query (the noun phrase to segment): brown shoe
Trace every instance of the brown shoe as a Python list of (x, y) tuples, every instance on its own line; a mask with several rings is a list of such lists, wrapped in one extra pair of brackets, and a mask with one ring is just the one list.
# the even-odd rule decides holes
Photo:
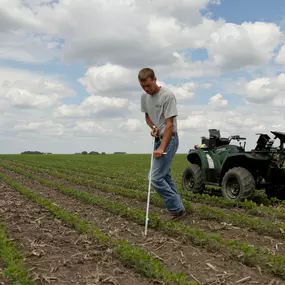
[(178, 220), (182, 218), (186, 215), (186, 211), (180, 211), (178, 212), (172, 213), (168, 213), (161, 216), (161, 219), (164, 221), (174, 221)]

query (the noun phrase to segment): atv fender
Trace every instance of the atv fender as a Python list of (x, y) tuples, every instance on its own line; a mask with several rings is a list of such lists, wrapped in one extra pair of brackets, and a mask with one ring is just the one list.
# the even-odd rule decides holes
[(196, 164), (203, 169), (210, 168), (214, 168), (213, 161), (210, 155), (206, 155), (208, 154), (208, 151), (198, 150), (197, 150), (190, 152), (187, 156), (187, 160), (192, 164)]
[(187, 159), (191, 164), (195, 164), (199, 166), (201, 169), (203, 177), (203, 181), (207, 183), (213, 183), (217, 184), (219, 183), (220, 171), (220, 162), (216, 159), (215, 158), (212, 151), (210, 150), (201, 149), (197, 149), (197, 150), (190, 151), (188, 155), (187, 154)]
[(261, 156), (256, 156), (250, 153), (232, 153), (234, 154), (229, 154), (228, 156), (222, 164), (221, 168), (221, 177), (220, 175), (221, 180), (227, 171), (232, 168), (237, 167), (242, 167), (246, 169), (251, 172), (259, 168), (262, 168), (264, 164), (261, 162), (267, 163), (267, 159)]
[(191, 152), (187, 155), (187, 159), (191, 164), (195, 164), (199, 165), (202, 169), (209, 169), (209, 168), (213, 169), (217, 167), (219, 167), (220, 166), (216, 164), (218, 163), (214, 161), (211, 151), (203, 150), (198, 149)]

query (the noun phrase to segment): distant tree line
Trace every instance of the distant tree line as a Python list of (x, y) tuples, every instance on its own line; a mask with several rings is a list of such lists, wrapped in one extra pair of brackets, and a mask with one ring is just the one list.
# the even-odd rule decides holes
[(48, 154), (53, 154), (49, 152), (32, 151), (23, 151), (25, 152), (21, 152), (21, 154), (41, 154), (39, 155)]
[[(87, 151), (83, 151), (80, 153), (75, 153), (75, 155), (105, 155), (106, 153), (104, 152), (100, 153), (97, 151), (91, 151), (88, 153)], [(34, 154), (45, 155), (49, 155), (53, 153), (48, 152), (32, 151), (24, 151), (20, 153), (23, 154)], [(114, 152), (114, 154), (126, 154), (126, 152)]]
[[(91, 151), (88, 153), (87, 151), (83, 151), (80, 153), (74, 153), (77, 155), (99, 155), (101, 154), (98, 152), (96, 151)], [(103, 155), (107, 154), (104, 152), (101, 153)]]
[[(99, 152), (95, 151), (92, 151), (88, 153), (87, 151), (83, 151), (80, 153), (74, 153), (77, 155), (100, 155), (100, 154)], [(126, 152), (114, 152), (114, 154), (126, 154)], [(107, 154), (104, 152), (103, 152), (101, 154), (103, 155)]]

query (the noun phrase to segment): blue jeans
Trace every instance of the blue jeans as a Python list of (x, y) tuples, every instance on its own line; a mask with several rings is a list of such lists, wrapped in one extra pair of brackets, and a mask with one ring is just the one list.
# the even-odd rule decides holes
[[(183, 205), (182, 200), (178, 192), (175, 184), (171, 177), (170, 171), (170, 167), (174, 156), (177, 151), (179, 144), (179, 139), (177, 135), (171, 137), (165, 150), (166, 154), (158, 158), (154, 158), (153, 162), (152, 175), (152, 185), (158, 194), (162, 197), (167, 208), (169, 212), (177, 212), (185, 209)], [(161, 141), (160, 140), (155, 142), (154, 150), (160, 146)]]

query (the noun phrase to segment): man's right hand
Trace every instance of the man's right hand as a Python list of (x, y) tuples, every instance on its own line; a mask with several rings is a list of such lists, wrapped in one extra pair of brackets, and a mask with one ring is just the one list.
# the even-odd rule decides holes
[(158, 137), (158, 128), (154, 127), (153, 126), (151, 133), (152, 136), (154, 137)]

